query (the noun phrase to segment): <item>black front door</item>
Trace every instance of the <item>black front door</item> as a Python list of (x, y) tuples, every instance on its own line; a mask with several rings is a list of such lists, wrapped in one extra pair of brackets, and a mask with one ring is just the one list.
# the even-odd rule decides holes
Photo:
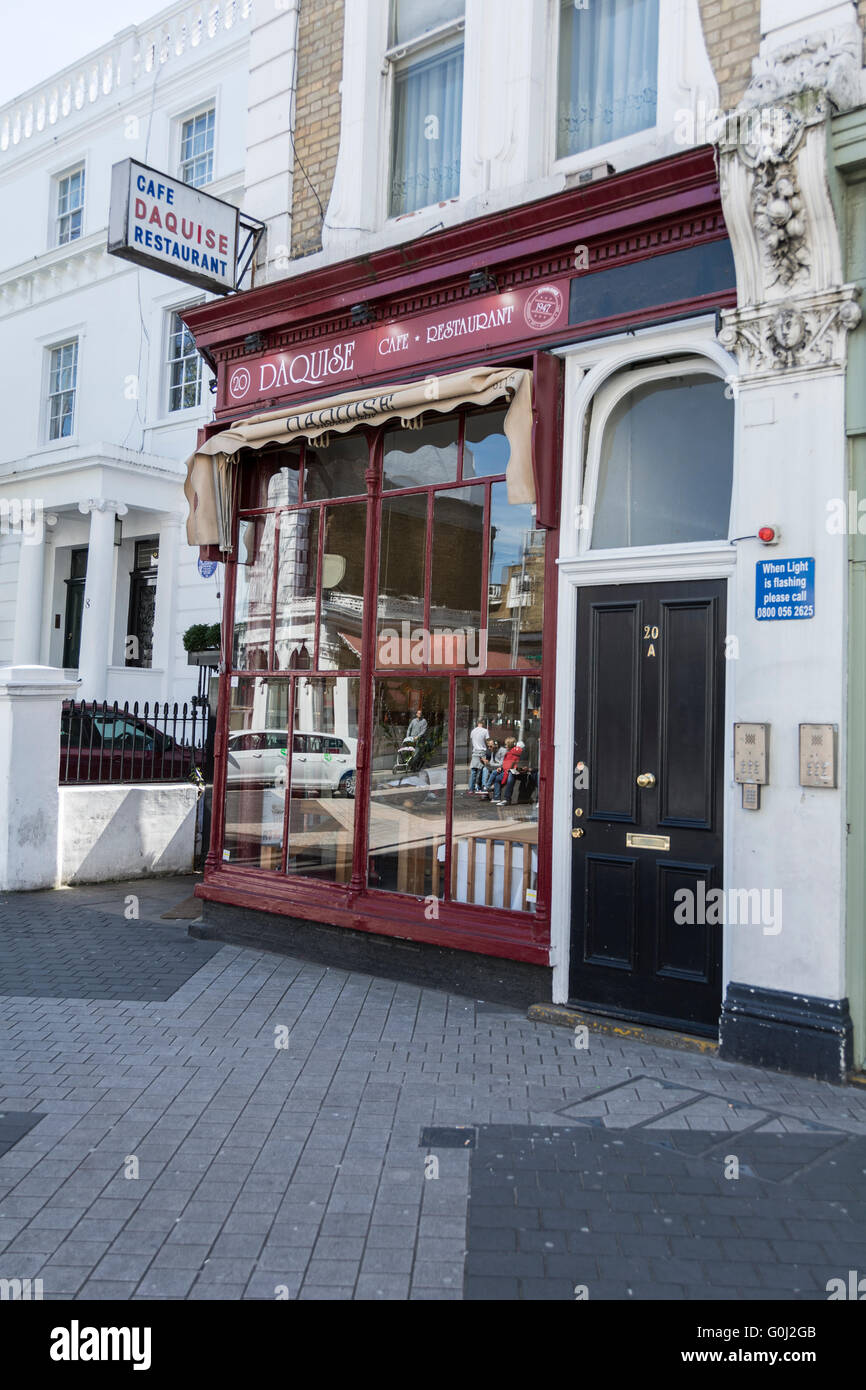
[(79, 654), (84, 603), (88, 552), (87, 548), (72, 550), (70, 563), (71, 577), (65, 581), (67, 590), (65, 612), (63, 666), (67, 669), (77, 669), (79, 662)]
[(725, 582), (688, 582), (584, 589), (579, 594), (573, 816), (573, 881), (570, 995), (573, 1002), (616, 1015), (710, 1033), (717, 1031), (721, 997), (721, 927), (701, 923), (707, 893), (722, 886), (723, 816)]

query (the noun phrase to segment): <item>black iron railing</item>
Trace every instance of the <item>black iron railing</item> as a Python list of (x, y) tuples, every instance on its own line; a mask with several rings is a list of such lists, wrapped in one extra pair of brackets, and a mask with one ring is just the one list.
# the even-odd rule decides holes
[(92, 701), (65, 701), (62, 708), (61, 723), (59, 780), (61, 784), (198, 781), (205, 760), (208, 738), (208, 706), (196, 699), (189, 705), (144, 702), (144, 706)]

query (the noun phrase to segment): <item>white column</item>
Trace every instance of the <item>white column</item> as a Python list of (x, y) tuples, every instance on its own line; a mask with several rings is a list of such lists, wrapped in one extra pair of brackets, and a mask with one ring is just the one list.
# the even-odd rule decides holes
[(0, 891), (56, 887), (58, 880), (60, 717), (63, 698), (75, 697), (76, 685), (64, 679), (62, 671), (50, 667), (29, 666), (0, 668)]
[(159, 532), (159, 551), (157, 573), (157, 585), (153, 641), (152, 667), (163, 671), (162, 698), (165, 702), (171, 699), (174, 676), (176, 632), (177, 594), (181, 528), (183, 517), (178, 513), (168, 513), (161, 518)]
[(13, 660), (18, 665), (24, 666), (37, 665), (40, 657), (45, 558), (44, 529), (40, 527), (38, 534), (32, 537), (23, 537), (20, 544), (17, 583), (15, 627), (13, 647)]
[(125, 515), (127, 511), (125, 504), (104, 499), (90, 499), (79, 503), (79, 510), (84, 514), (90, 514), (90, 532), (79, 660), (80, 697), (86, 699), (105, 699), (112, 632), (111, 625), (115, 579), (114, 533), (116, 517)]
[(45, 515), (45, 554), (40, 647), (38, 661), (40, 665), (49, 665), (52, 639), (54, 604), (54, 585), (56, 569), (56, 543), (59, 526), (59, 516), (53, 515)]

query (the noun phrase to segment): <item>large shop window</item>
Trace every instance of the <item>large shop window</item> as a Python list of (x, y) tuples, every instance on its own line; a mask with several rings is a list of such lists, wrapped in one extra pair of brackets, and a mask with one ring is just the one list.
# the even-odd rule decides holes
[[(289, 448), (272, 447), (240, 456), (224, 862), (371, 890), (529, 913), (535, 910), (538, 858), (542, 632), (544, 627), (546, 532), (536, 527), (534, 505), (509, 502), (505, 475), (510, 455), (503, 408), (419, 418), (414, 429), (388, 425)], [(359, 740), (370, 752), (358, 768)]]
[(659, 0), (594, 0), (587, 6), (577, 6), (573, 0), (560, 0), (557, 148), (557, 158), (573, 156), (655, 126), (657, 112), (659, 45)]

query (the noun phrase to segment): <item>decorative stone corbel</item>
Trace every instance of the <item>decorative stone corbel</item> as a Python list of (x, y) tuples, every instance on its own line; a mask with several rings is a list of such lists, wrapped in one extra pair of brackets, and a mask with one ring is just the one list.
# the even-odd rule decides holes
[(861, 320), (856, 287), (843, 283), (841, 242), (829, 189), (827, 170), (828, 120), (835, 110), (849, 107), (859, 100), (861, 35), (857, 25), (840, 31), (814, 35), (753, 62), (753, 78), (739, 108), (725, 118), (718, 141), (722, 200), (736, 264), (739, 308), (724, 313), (720, 341), (737, 359), (743, 380), (798, 371), (840, 370), (845, 366), (847, 335)]

